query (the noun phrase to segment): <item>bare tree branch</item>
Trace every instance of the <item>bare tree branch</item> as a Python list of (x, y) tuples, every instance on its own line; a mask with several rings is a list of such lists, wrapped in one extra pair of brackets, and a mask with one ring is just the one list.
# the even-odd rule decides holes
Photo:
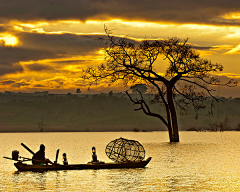
[(142, 110), (146, 115), (153, 116), (159, 118), (167, 127), (168, 125), (168, 124), (165, 119), (161, 115), (154, 113), (151, 112), (150, 109), (146, 103), (143, 99), (141, 92), (138, 91), (141, 96), (141, 99), (139, 100), (136, 99), (136, 101), (134, 101), (128, 92), (128, 91), (125, 92), (129, 98), (133, 103), (135, 105), (140, 105), (140, 108), (134, 109), (135, 111), (140, 110)]
[[(120, 81), (125, 85), (133, 85), (138, 82), (144, 83), (152, 86), (156, 91), (156, 96), (153, 100), (153, 102), (159, 101), (164, 107), (166, 116), (166, 120), (161, 114), (152, 113), (149, 106), (145, 101), (141, 92), (139, 92), (141, 99), (132, 99), (129, 93), (125, 91), (132, 103), (139, 106), (134, 111), (142, 110), (147, 115), (159, 118), (167, 126), (169, 133), (170, 141), (179, 141), (177, 117), (175, 106), (179, 106), (181, 110), (186, 111), (189, 104), (192, 104), (195, 111), (206, 107), (204, 101), (210, 97), (217, 102), (221, 100), (214, 96), (212, 92), (215, 90), (208, 87), (212, 85), (218, 85), (232, 87), (237, 85), (237, 82), (231, 79), (228, 83), (221, 83), (219, 78), (213, 75), (214, 71), (216, 73), (223, 71), (223, 66), (217, 63), (213, 63), (208, 60), (200, 58), (199, 54), (194, 51), (188, 43), (188, 39), (180, 39), (176, 37), (165, 40), (146, 40), (139, 42), (126, 38), (128, 37), (123, 38), (112, 35), (112, 33), (105, 25), (104, 28), (107, 39), (100, 38), (100, 41), (105, 43), (104, 49), (106, 62), (97, 68), (90, 67), (87, 69), (82, 77), (85, 79), (90, 80), (89, 86), (99, 83), (103, 80), (108, 82), (109, 85)], [(154, 66), (155, 61), (160, 57), (158, 56), (163, 56), (165, 60), (167, 60), (169, 65), (164, 75), (159, 73)]]

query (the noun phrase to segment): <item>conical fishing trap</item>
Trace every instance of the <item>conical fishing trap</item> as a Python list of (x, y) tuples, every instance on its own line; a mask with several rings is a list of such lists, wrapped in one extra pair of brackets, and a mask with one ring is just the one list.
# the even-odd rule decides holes
[(107, 156), (112, 160), (116, 162), (121, 162), (136, 161), (140, 161), (144, 159), (145, 155), (145, 151), (143, 147), (138, 141), (125, 139), (124, 138), (120, 138), (112, 141), (107, 145), (105, 151)]

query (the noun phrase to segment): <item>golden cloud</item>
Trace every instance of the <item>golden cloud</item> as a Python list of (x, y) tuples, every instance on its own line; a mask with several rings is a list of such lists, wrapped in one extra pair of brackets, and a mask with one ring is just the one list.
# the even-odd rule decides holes
[(216, 46), (212, 46), (211, 49), (212, 50), (226, 50), (227, 49), (228, 50), (234, 48), (234, 46), (232, 45), (214, 45)]
[(227, 77), (231, 79), (233, 78), (236, 79), (240, 79), (240, 74), (234, 73), (221, 73), (216, 75), (220, 76), (224, 76)]
[[(89, 66), (99, 65), (102, 62), (104, 62), (104, 54), (103, 50), (99, 49), (100, 45), (97, 45), (98, 41), (94, 41), (98, 37), (93, 34), (104, 35), (104, 24), (107, 24), (109, 29), (113, 29), (115, 37), (124, 37), (125, 35), (130, 39), (137, 41), (143, 40), (144, 35), (151, 35), (151, 39), (165, 39), (172, 36), (177, 36), (181, 38), (185, 38), (190, 37), (191, 45), (195, 45), (201, 55), (211, 59), (215, 57), (221, 61), (222, 56), (229, 57), (233, 54), (237, 55), (240, 51), (240, 45), (236, 45), (236, 38), (239, 38), (240, 32), (240, 27), (206, 25), (200, 24), (181, 24), (162, 22), (149, 22), (136, 20), (132, 21), (117, 19), (112, 19), (108, 20), (88, 20), (84, 23), (76, 20), (35, 22), (36, 21), (27, 22), (11, 21), (12, 29), (7, 33), (1, 33), (0, 39), (3, 41), (5, 46), (18, 46), (20, 41), (23, 49), (30, 55), (28, 50), (36, 50), (34, 57), (22, 57), (23, 53), (19, 53), (19, 59), (13, 62), (22, 66), (24, 70), (16, 74), (3, 75), (0, 79), (14, 81), (12, 85), (8, 84), (1, 84), (0, 89), (22, 90), (31, 90), (38, 88), (42, 90), (46, 89), (57, 90), (61, 89), (66, 90), (78, 88), (85, 89), (90, 82), (84, 81), (79, 78), (82, 68)], [(156, 61), (156, 68), (158, 72), (163, 72), (167, 65), (167, 63)], [(105, 84), (100, 84), (96, 90), (105, 90), (109, 89), (106, 80)], [(233, 69), (235, 64), (231, 59), (231, 64), (227, 63), (228, 67), (232, 66)], [(123, 89), (120, 84), (111, 87), (115, 88)], [(44, 51), (41, 57), (39, 55), (42, 50)], [(223, 51), (228, 51), (223, 55)], [(24, 62), (21, 58), (25, 58)], [(240, 59), (236, 57), (235, 60)]]
[(236, 20), (240, 19), (240, 12), (231, 12), (226, 14), (225, 14), (221, 16), (221, 18), (228, 19), (238, 19)]
[(228, 51), (224, 54), (240, 54), (240, 44), (238, 45), (229, 51)]
[(0, 40), (1, 40), (3, 41), (5, 46), (14, 46), (18, 45), (19, 41), (17, 37), (13, 36), (12, 34), (6, 33), (1, 33), (0, 36)]

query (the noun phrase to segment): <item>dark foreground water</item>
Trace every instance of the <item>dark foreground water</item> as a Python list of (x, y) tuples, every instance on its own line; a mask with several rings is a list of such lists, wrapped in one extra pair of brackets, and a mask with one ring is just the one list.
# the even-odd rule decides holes
[(152, 160), (146, 168), (142, 169), (118, 169), (112, 170), (50, 171), (43, 173), (24, 172), (18, 173), (13, 165), (13, 161), (0, 158), (0, 191), (105, 191), (208, 191), (240, 191), (240, 132), (209, 133), (207, 132), (181, 132), (180, 135), (181, 142), (174, 144), (168, 142), (168, 136), (167, 132), (146, 132), (142, 133), (122, 132), (111, 132), (107, 133), (1, 133), (0, 138), (1, 156), (10, 156), (12, 150), (20, 150), (20, 156), (31, 157), (30, 153), (21, 146), (21, 141), (34, 151), (38, 151), (40, 143), (44, 143), (46, 147), (46, 156), (54, 161), (56, 150), (60, 148), (59, 162), (62, 162), (62, 152), (67, 153), (69, 163), (85, 163), (91, 160), (91, 149), (94, 145), (97, 149), (98, 159), (108, 162), (110, 161), (105, 154), (105, 147), (110, 141), (120, 137), (137, 140), (141, 142), (146, 151), (146, 157), (152, 156)]

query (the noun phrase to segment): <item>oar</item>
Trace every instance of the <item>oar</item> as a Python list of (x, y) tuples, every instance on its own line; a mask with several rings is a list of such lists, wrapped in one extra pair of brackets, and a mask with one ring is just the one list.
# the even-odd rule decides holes
[(18, 160), (7, 157), (3, 157), (3, 158), (16, 161), (20, 161)]
[(23, 143), (20, 144), (32, 154), (34, 155), (35, 153), (30, 149)]
[[(34, 160), (34, 161), (38, 162), (42, 162), (42, 160), (33, 159), (24, 157), (19, 156), (21, 157), (18, 158), (23, 158), (23, 160), (19, 160), (21, 159), (17, 160), (13, 159), (9, 157), (2, 157), (9, 160), (11, 160), (21, 162)], [(48, 162), (52, 164), (54, 163), (50, 162)]]
[(54, 162), (54, 164), (58, 164), (57, 163), (59, 152), (59, 148), (56, 153), (56, 158)]
[(19, 156), (21, 157), (18, 158), (23, 158), (23, 160), (19, 160), (13, 159), (9, 157), (2, 157), (9, 160), (20, 161), (18, 162), (28, 161), (32, 160), (32, 159), (24, 157)]

